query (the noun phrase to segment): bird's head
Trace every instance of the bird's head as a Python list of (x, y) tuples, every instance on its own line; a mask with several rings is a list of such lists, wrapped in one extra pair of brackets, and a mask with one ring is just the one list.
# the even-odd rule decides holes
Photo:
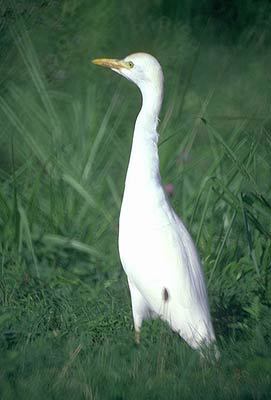
[(162, 69), (159, 63), (156, 58), (146, 53), (136, 53), (128, 56), (121, 60), (115, 59), (110, 59), (104, 58), (100, 59), (96, 59), (92, 61), (94, 64), (109, 68), (123, 76), (129, 80), (133, 81), (143, 92), (146, 87), (153, 86), (162, 89), (163, 85), (163, 74)]

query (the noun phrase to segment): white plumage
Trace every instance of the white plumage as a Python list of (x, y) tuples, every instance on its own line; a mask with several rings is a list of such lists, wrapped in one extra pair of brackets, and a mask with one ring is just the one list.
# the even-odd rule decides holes
[(160, 65), (154, 57), (145, 53), (135, 53), (122, 60), (102, 59), (92, 61), (96, 64), (108, 67), (134, 82), (139, 88), (142, 94), (142, 107), (136, 120), (131, 154), (126, 179), (119, 224), (119, 249), (122, 265), (127, 275), (131, 296), (133, 316), (137, 342), (139, 342), (141, 325), (144, 319), (159, 317), (167, 322), (191, 347), (196, 349), (216, 341), (210, 316), (207, 293), (200, 261), (193, 240), (182, 222), (177, 216), (171, 206), (162, 186), (159, 169), (157, 124), (163, 96), (163, 73)]

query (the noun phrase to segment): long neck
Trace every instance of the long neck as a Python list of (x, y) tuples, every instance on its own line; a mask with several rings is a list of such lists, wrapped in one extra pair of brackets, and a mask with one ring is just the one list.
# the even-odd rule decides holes
[(141, 186), (153, 182), (160, 181), (158, 150), (158, 135), (157, 130), (158, 118), (161, 106), (163, 94), (163, 90), (162, 85), (154, 85), (150, 83), (141, 88), (142, 100), (142, 106), (137, 118), (135, 125), (132, 148), (126, 179), (126, 187), (130, 185), (137, 186)]

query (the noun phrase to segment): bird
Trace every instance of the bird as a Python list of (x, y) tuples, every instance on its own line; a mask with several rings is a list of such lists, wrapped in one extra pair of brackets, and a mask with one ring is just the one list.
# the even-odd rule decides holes
[(129, 55), (123, 59), (102, 58), (91, 60), (94, 64), (108, 68), (131, 81), (139, 88), (142, 98), (142, 103), (140, 111), (136, 119), (131, 150), (119, 220), (119, 251), (121, 263), (127, 276), (131, 299), (135, 336), (135, 341), (139, 344), (142, 324), (144, 320), (158, 318), (168, 323), (172, 330), (178, 334), (190, 347), (203, 353), (201, 349), (215, 347), (216, 339), (211, 319), (206, 286), (201, 262), (195, 245), (185, 225), (172, 208), (161, 181), (158, 150), (158, 134), (157, 130), (163, 97), (163, 84), (164, 80), (162, 68), (157, 59), (149, 54), (141, 52)]

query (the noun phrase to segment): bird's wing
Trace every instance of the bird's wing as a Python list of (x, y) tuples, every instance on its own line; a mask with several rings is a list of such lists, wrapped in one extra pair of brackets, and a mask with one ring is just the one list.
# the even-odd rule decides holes
[(176, 249), (181, 253), (182, 264), (184, 267), (184, 272), (183, 272), (186, 277), (189, 289), (189, 294), (187, 294), (188, 301), (187, 302), (188, 306), (196, 302), (200, 307), (205, 309), (206, 313), (209, 313), (208, 299), (207, 294), (204, 276), (200, 259), (197, 251), (193, 241), (190, 235), (185, 226), (179, 218), (174, 213), (174, 218), (176, 222), (176, 230), (178, 234), (176, 239), (177, 243)]

